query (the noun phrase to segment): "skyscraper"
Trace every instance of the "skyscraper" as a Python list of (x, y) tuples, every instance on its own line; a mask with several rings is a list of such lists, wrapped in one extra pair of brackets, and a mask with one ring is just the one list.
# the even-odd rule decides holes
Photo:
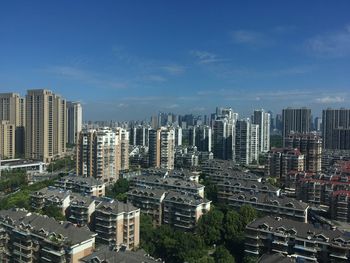
[(222, 159), (227, 160), (235, 160), (235, 125), (239, 114), (233, 112), (231, 108), (217, 108), (216, 113), (217, 117), (213, 125), (213, 150), (214, 158)]
[(300, 133), (309, 133), (311, 130), (311, 109), (303, 108), (293, 109), (295, 108), (286, 108), (288, 109), (283, 109), (282, 115), (283, 127), (282, 133), (283, 139), (288, 136), (291, 132)]
[(25, 150), (25, 154), (26, 158), (39, 159), (49, 163), (54, 158), (62, 155), (66, 151), (67, 133), (67, 123), (66, 100), (48, 90), (40, 89), (36, 90), (28, 90), (27, 92), (25, 104), (26, 104), (26, 115)]
[(248, 119), (243, 120), (238, 120), (236, 124), (236, 143), (235, 145), (236, 161), (241, 164), (247, 165), (253, 163), (257, 163), (259, 155), (259, 125), (250, 123), (252, 122)]
[(198, 151), (209, 152), (212, 150), (211, 142), (212, 136), (212, 131), (210, 127), (205, 125), (201, 125), (199, 126), (195, 126), (195, 131), (196, 129), (195, 136), (195, 146), (197, 147)]
[(259, 152), (268, 152), (270, 149), (270, 126), (271, 128), (270, 121), (270, 114), (261, 109), (262, 110), (255, 110), (254, 113), (253, 124), (255, 124), (259, 125), (259, 139), (260, 137), (259, 144)]
[(0, 121), (7, 121), (11, 124), (15, 125), (15, 130), (14, 132), (15, 140), (14, 144), (15, 148), (15, 155), (24, 155), (25, 139), (24, 129), (25, 123), (25, 99), (20, 97), (20, 95), (16, 93), (0, 93)]
[(323, 146), (326, 149), (339, 149), (350, 150), (350, 109), (340, 108), (342, 109), (331, 109), (323, 110), (322, 124)]
[(78, 102), (67, 102), (67, 107), (68, 131), (67, 133), (68, 143), (72, 144), (76, 144), (77, 142), (77, 137), (81, 131), (82, 129), (82, 108), (80, 103)]

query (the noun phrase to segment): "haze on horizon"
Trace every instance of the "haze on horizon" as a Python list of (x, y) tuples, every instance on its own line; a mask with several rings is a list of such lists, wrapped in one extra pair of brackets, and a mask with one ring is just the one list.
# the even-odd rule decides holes
[(314, 116), (319, 116), (322, 109), (329, 107), (349, 107), (350, 59), (350, 1), (331, 1), (254, 1), (235, 3), (231, 1), (135, 1), (63, 1), (3, 1), (0, 10), (0, 92), (18, 92), (24, 95), (27, 89), (48, 88), (70, 100), (83, 102), (85, 120), (111, 120), (144, 119), (160, 111), (180, 113), (207, 114), (214, 111), (216, 106), (228, 106), (248, 117), (255, 108), (262, 108), (278, 113), (282, 108), (306, 106), (312, 108)]

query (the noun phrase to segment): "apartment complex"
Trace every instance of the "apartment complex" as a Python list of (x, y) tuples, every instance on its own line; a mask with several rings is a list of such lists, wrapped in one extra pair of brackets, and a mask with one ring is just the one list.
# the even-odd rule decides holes
[(322, 167), (322, 140), (320, 136), (316, 134), (312, 133), (301, 134), (299, 133), (291, 133), (286, 137), (284, 139), (284, 144), (286, 148), (299, 149), (301, 153), (305, 156), (305, 170), (309, 172), (320, 172)]
[(119, 247), (124, 246), (128, 249), (136, 249), (139, 245), (140, 239), (139, 235), (140, 221), (140, 209), (136, 208), (129, 203), (127, 204), (115, 201), (116, 202), (110, 203), (103, 202), (97, 206), (95, 211), (94, 218), (94, 231), (98, 233), (97, 240), (100, 243), (119, 248)]
[(79, 133), (81, 132), (82, 128), (82, 107), (80, 103), (78, 102), (67, 102), (67, 130), (68, 128), (67, 137), (67, 142), (71, 144), (76, 144), (78, 140)]
[(49, 162), (53, 159), (62, 155), (66, 152), (67, 132), (67, 123), (66, 100), (50, 91), (41, 89), (39, 90), (28, 90), (27, 93), (25, 102), (26, 106), (25, 110), (26, 114), (25, 135), (25, 154), (26, 158), (43, 160), (45, 162)]
[(329, 109), (323, 110), (322, 120), (323, 126), (322, 132), (323, 140), (323, 147), (326, 149), (340, 149), (349, 150), (350, 148), (350, 109), (340, 108), (342, 109)]
[(117, 156), (118, 160), (117, 163), (118, 167), (117, 170), (122, 171), (129, 170), (129, 133), (127, 130), (120, 127), (116, 127), (114, 131), (118, 139)]
[(279, 217), (273, 217), (268, 216), (258, 219), (246, 226), (245, 239), (245, 253), (254, 256), (259, 256), (266, 253), (280, 253), (291, 256), (302, 262), (318, 262), (323, 263), (348, 262), (350, 258), (349, 254), (350, 246), (350, 237), (339, 230), (329, 230), (315, 227), (311, 224), (296, 221)]
[(7, 159), (7, 158), (11, 159), (15, 158), (16, 150), (15, 136), (16, 128), (14, 124), (12, 124), (8, 121), (0, 121), (0, 158), (3, 159)]
[(309, 206), (306, 203), (295, 200), (295, 199), (282, 196), (271, 196), (268, 194), (263, 193), (259, 193), (239, 192), (241, 193), (236, 193), (224, 200), (226, 204), (235, 209), (239, 209), (243, 205), (250, 205), (256, 209), (256, 210), (268, 215), (275, 214), (273, 215), (281, 216), (295, 220), (303, 222), (307, 222), (308, 210)]
[(105, 189), (106, 187), (104, 182), (100, 180), (91, 177), (69, 176), (65, 176), (56, 180), (55, 185), (58, 188), (66, 190), (69, 190), (73, 192), (78, 193), (85, 195), (94, 196), (98, 197), (105, 196)]
[(95, 234), (86, 228), (78, 228), (68, 222), (60, 223), (51, 218), (44, 216), (30, 213), (25, 210), (0, 210), (0, 244), (1, 248), (0, 257), (3, 262), (57, 262), (62, 263), (67, 262), (78, 263), (80, 259), (91, 254), (95, 246)]
[(196, 146), (198, 151), (207, 152), (211, 152), (212, 150), (212, 130), (210, 126), (202, 125), (197, 125), (192, 127), (188, 130), (190, 131), (189, 145), (194, 146)]

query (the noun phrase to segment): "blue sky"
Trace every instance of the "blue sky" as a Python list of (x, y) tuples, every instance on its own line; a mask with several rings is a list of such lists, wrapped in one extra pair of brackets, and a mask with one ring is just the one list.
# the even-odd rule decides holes
[(161, 110), (179, 113), (191, 112), (201, 114), (213, 112), (216, 106), (228, 106), (248, 117), (254, 108), (264, 108), (276, 113), (286, 106), (307, 106), (312, 108), (315, 116), (320, 115), (321, 109), (329, 107), (349, 107), (350, 73), (350, 1), (188, 1), (90, 1), (84, 0), (62, 1), (2, 1), (0, 5), (0, 92), (15, 91), (25, 95), (25, 90), (33, 88), (48, 88), (70, 100), (80, 100), (84, 106), (84, 119), (109, 120), (143, 119)]

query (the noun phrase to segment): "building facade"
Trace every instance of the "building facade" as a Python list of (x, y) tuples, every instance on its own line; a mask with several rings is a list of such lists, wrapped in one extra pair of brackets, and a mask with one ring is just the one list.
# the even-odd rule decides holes
[(291, 132), (298, 133), (307, 133), (311, 132), (311, 109), (303, 108), (286, 108), (288, 109), (283, 109), (282, 114), (282, 120), (283, 124), (282, 135), (283, 138), (287, 137)]
[(79, 134), (82, 130), (82, 120), (83, 122), (82, 115), (82, 107), (80, 103), (78, 102), (67, 102), (67, 128), (68, 130), (67, 135), (67, 139), (69, 144), (75, 144), (78, 142), (78, 138)]
[(28, 90), (27, 93), (25, 102), (26, 106), (25, 143), (25, 158), (42, 160), (45, 162), (49, 162), (55, 158), (63, 155), (66, 151), (67, 133), (67, 121), (66, 100), (50, 91), (41, 89), (39, 90)]

